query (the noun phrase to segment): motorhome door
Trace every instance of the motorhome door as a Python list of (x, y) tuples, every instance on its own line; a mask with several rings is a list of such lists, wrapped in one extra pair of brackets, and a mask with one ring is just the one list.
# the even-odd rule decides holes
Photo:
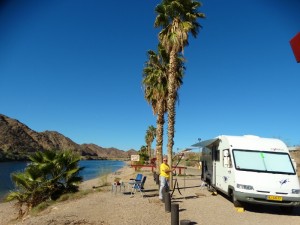
[(212, 151), (212, 160), (213, 164), (212, 179), (211, 181), (213, 186), (217, 185), (216, 184), (216, 175), (217, 171), (216, 170), (217, 164), (220, 160), (219, 161), (220, 155), (218, 149), (218, 145), (215, 144), (211, 147)]

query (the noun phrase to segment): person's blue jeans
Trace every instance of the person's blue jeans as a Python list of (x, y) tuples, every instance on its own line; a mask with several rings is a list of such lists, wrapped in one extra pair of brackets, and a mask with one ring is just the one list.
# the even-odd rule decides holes
[(162, 191), (164, 187), (167, 187), (169, 190), (169, 182), (167, 178), (163, 176), (160, 176), (160, 184), (159, 195), (159, 199), (163, 200), (161, 199), (163, 199), (163, 195)]

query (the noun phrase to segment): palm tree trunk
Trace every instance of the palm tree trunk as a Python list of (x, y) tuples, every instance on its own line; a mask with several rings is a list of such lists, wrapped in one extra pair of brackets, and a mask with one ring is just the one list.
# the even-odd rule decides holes
[(156, 134), (156, 159), (157, 157), (156, 166), (156, 170), (159, 175), (160, 170), (160, 166), (162, 162), (163, 137), (163, 127), (165, 122), (164, 118), (164, 114), (163, 99), (160, 99), (158, 103), (157, 123)]
[(151, 160), (151, 144), (149, 141), (147, 144), (148, 152), (149, 160)]
[[(175, 128), (174, 130), (175, 122), (175, 117), (176, 111), (175, 113), (176, 92), (176, 70), (177, 66), (176, 57), (176, 50), (175, 52), (174, 49), (170, 52), (170, 61), (168, 75), (168, 97), (167, 101), (168, 119), (168, 146), (167, 144), (168, 152), (168, 162), (171, 168), (173, 163), (172, 160), (172, 155), (174, 142), (174, 138)], [(170, 187), (172, 190), (173, 184), (173, 177), (171, 172), (170, 174)]]

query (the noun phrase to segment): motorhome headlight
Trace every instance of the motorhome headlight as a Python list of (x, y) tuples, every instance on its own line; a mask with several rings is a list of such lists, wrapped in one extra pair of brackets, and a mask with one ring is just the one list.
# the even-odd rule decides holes
[(254, 190), (253, 186), (249, 185), (239, 184), (237, 184), (237, 188), (241, 189), (250, 190)]
[(292, 189), (292, 194), (300, 194), (300, 189)]

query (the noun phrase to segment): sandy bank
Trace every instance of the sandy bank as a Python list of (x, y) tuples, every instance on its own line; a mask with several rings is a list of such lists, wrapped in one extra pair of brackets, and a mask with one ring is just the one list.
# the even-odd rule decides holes
[[(74, 225), (82, 224), (105, 225), (117, 225), (121, 224), (140, 225), (166, 225), (171, 223), (171, 214), (165, 212), (165, 205), (158, 200), (158, 188), (153, 179), (151, 171), (142, 171), (143, 175), (148, 176), (145, 185), (144, 198), (138, 192), (134, 197), (130, 197), (130, 189), (126, 186), (125, 192), (111, 193), (111, 185), (104, 187), (99, 187), (105, 182), (110, 184), (116, 177), (120, 178), (125, 182), (136, 175), (135, 171), (129, 165), (114, 173), (110, 174), (105, 177), (91, 180), (85, 182), (79, 187), (83, 190), (90, 190), (91, 193), (79, 199), (57, 203), (51, 206), (34, 216), (32, 215), (25, 218), (21, 221), (14, 221), (17, 215), (12, 206), (12, 203), (4, 203), (0, 204), (0, 225), (12, 224), (21, 225)], [(200, 171), (196, 169), (187, 169), (186, 173), (194, 176), (182, 177), (177, 177), (180, 192), (176, 189), (173, 195), (172, 202), (178, 204), (180, 209), (179, 218), (181, 220), (186, 219), (191, 220), (192, 224), (209, 225), (248, 225), (259, 224), (263, 225), (284, 224), (300, 224), (300, 210), (298, 207), (292, 215), (288, 215), (282, 214), (278, 208), (271, 207), (257, 206), (248, 207), (244, 213), (237, 212), (229, 200), (220, 195), (213, 196), (204, 188), (200, 188)]]

